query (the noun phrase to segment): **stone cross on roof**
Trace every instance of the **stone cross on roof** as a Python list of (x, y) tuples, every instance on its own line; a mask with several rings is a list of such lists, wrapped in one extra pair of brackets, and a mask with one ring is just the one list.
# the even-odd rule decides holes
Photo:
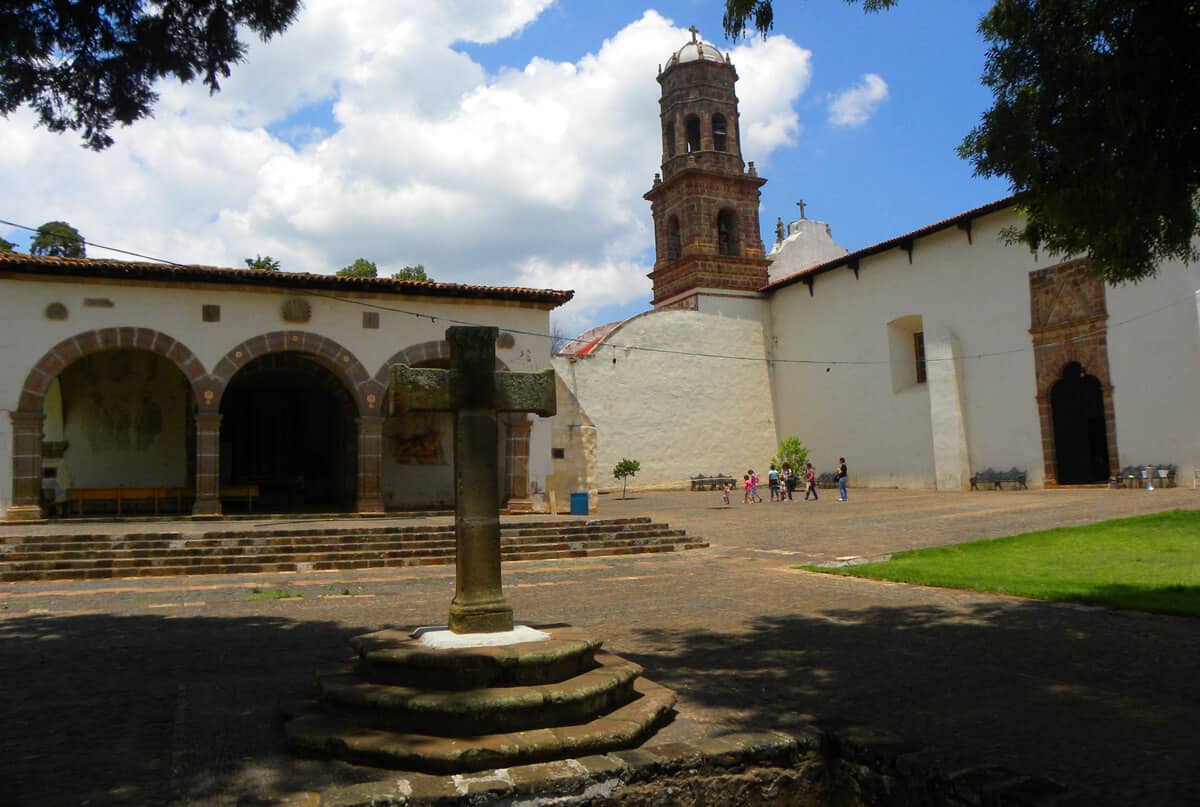
[(699, 30), (694, 24), (687, 29), (691, 32), (692, 36), (692, 43), (694, 44), (698, 42)]
[(450, 369), (412, 368), (405, 365), (393, 365), (391, 390), (393, 406), (401, 410), (454, 412), (454, 452), (456, 559), (456, 594), (450, 606), (448, 627), (455, 633), (489, 633), (513, 630), (512, 610), (502, 593), (500, 569), (498, 442), (498, 412), (531, 412), (547, 418), (557, 413), (554, 370), (535, 372), (497, 372), (495, 350), (497, 327), (455, 326), (445, 332), (450, 351)]
[(796, 203), (800, 210), (800, 217), (802, 220), (806, 218), (805, 212), (806, 210), (806, 202), (802, 199)]

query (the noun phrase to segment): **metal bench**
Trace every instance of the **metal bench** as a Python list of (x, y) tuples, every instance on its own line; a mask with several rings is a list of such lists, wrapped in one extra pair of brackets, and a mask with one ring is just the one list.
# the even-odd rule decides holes
[(713, 476), (697, 475), (690, 478), (691, 486), (691, 490), (712, 490), (720, 488), (727, 484), (731, 485), (731, 489), (736, 489), (737, 485), (737, 481), (734, 477), (724, 474), (718, 474)]
[(1005, 470), (996, 470), (989, 467), (977, 472), (970, 478), (970, 490), (978, 490), (982, 487), (988, 489), (1001, 490), (1005, 484), (1010, 484), (1015, 489), (1027, 489), (1027, 472), (1015, 467)]

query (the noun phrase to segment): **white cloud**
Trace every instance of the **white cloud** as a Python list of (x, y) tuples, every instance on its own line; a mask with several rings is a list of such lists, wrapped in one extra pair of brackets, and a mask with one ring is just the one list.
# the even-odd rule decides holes
[[(202, 86), (163, 83), (154, 118), (116, 132), (117, 145), (99, 155), (82, 149), (73, 135), (47, 134), (24, 109), (0, 122), (0, 168), (7, 180), (0, 192), (0, 217), (37, 225), (52, 218), (70, 221), (89, 239), (180, 262), (241, 267), (244, 257), (270, 253), (288, 270), (330, 273), (362, 256), (375, 261), (384, 273), (419, 261), (438, 281), (576, 288), (576, 298), (555, 320), (585, 327), (602, 307), (650, 300), (645, 254), (652, 244), (650, 209), (642, 198), (661, 162), (656, 68), (691, 35), (654, 11), (648, 11), (574, 62), (539, 59), (491, 74), (453, 46), (460, 41), (489, 42), (517, 35), (549, 5), (549, 0), (359, 3), (307, 0), (293, 28), (266, 45), (255, 41), (220, 93), (211, 97)], [(739, 46), (731, 54), (740, 76), (743, 155), (761, 164), (800, 133), (794, 104), (810, 83), (811, 54), (783, 36)], [(332, 122), (295, 127), (290, 115), (313, 104), (332, 110)], [(294, 130), (307, 132), (296, 147), (281, 139)]]
[(836, 95), (829, 103), (829, 124), (835, 126), (860, 126), (866, 123), (881, 103), (889, 97), (889, 89), (885, 80), (876, 73), (864, 74), (860, 83)]

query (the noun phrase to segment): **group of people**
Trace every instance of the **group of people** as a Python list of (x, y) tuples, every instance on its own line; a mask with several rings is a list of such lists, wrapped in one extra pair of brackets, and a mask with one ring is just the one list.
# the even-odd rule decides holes
[[(804, 501), (818, 500), (817, 476), (812, 463), (807, 463), (803, 469), (792, 469), (788, 463), (783, 463), (781, 470), (772, 463), (768, 475), (769, 496), (771, 501), (792, 501), (794, 492), (802, 478), (805, 485)], [(749, 469), (743, 477), (744, 487), (743, 503), (759, 503), (763, 501), (759, 493), (760, 477), (753, 469)], [(841, 456), (836, 472), (836, 478), (839, 494), (838, 502), (844, 502), (848, 499), (846, 482), (848, 471), (845, 458)], [(730, 505), (731, 484), (726, 483), (723, 487), (723, 504)]]

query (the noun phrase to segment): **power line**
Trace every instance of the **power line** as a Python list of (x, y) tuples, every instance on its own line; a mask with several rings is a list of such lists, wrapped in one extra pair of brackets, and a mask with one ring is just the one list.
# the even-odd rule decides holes
[[(912, 364), (912, 358), (869, 360), (823, 359), (817, 358), (776, 358), (699, 352), (647, 345), (607, 342), (604, 346), (614, 350), (634, 351), (692, 358), (702, 358), (733, 361), (762, 362), (767, 364), (858, 367), (905, 365)], [(497, 327), (510, 333), (550, 340), (561, 340), (566, 343), (585, 343), (591, 341), (575, 337), (562, 337), (558, 335), (463, 320), (404, 309), (310, 290), (307, 295), (347, 304), (405, 315), (434, 322), (443, 321), (451, 325)], [(926, 364), (1002, 357), (1070, 344), (1095, 337), (1095, 332), (1034, 345), (941, 358), (925, 358)], [(80, 238), (74, 239), (86, 245), (181, 268), (186, 268), (190, 265), (96, 243)], [(1175, 300), (1151, 310), (1107, 325), (1109, 330), (1159, 313), (1184, 302), (1194, 301), (1198, 293)], [(40, 229), (0, 219), (1, 224), (33, 232)]]

